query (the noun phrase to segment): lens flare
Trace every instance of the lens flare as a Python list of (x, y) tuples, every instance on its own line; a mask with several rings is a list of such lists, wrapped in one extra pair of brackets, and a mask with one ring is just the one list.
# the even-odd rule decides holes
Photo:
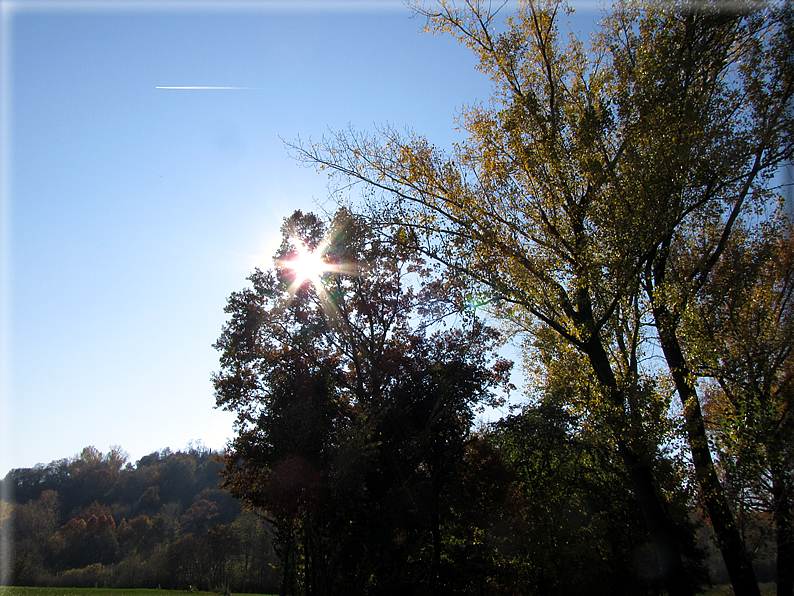
[(319, 246), (313, 251), (308, 248), (305, 243), (299, 242), (296, 245), (296, 254), (295, 258), (281, 262), (283, 267), (294, 271), (295, 275), (294, 283), (295, 287), (299, 287), (308, 281), (316, 286), (321, 284), (323, 274), (330, 270), (330, 266), (323, 260), (323, 253), (324, 245)]
[(289, 271), (288, 290), (292, 300), (298, 297), (302, 290), (315, 290), (303, 296), (315, 301), (320, 309), (331, 319), (338, 317), (338, 306), (336, 302), (339, 292), (344, 284), (343, 279), (352, 276), (356, 277), (362, 274), (362, 265), (353, 261), (341, 262), (333, 256), (333, 240), (327, 237), (312, 250), (308, 244), (294, 237), (288, 242), (293, 249), (283, 257), (275, 260), (277, 267)]

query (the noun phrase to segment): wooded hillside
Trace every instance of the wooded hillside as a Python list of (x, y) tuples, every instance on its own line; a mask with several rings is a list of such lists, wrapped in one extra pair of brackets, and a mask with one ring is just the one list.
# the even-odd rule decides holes
[(166, 449), (152, 453), (131, 464), (120, 447), (103, 454), (94, 447), (86, 447), (79, 455), (30, 468), (13, 469), (3, 481), (13, 497), (13, 503), (0, 502), (0, 519), (5, 526), (12, 519), (12, 584), (88, 587), (98, 586), (221, 590), (229, 588), (261, 593), (272, 591), (277, 578), (268, 524), (260, 515), (243, 511), (238, 501), (219, 487), (221, 465), (213, 452), (199, 445), (175, 452)]

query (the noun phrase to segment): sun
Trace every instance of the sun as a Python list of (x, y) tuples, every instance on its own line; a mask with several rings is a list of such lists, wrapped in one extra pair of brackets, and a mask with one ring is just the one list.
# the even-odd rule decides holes
[(282, 262), (282, 266), (295, 272), (294, 286), (299, 287), (308, 281), (316, 286), (320, 284), (322, 279), (323, 274), (331, 270), (330, 265), (323, 260), (323, 244), (313, 251), (308, 248), (305, 243), (300, 242), (296, 242), (296, 255), (293, 259), (287, 260)]

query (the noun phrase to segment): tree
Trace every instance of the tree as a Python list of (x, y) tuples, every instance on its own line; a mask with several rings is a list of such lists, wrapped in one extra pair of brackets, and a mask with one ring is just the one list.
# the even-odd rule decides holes
[[(627, 81), (637, 89), (624, 109), (637, 117), (648, 112), (646, 133), (635, 147), (638, 165), (664, 159), (663, 166), (633, 179), (635, 189), (644, 195), (653, 193), (679, 205), (670, 212), (675, 218), (658, 239), (644, 268), (643, 281), (662, 349), (681, 403), (685, 430), (702, 499), (736, 592), (757, 593), (752, 567), (710, 452), (695, 381), (698, 365), (696, 351), (687, 346), (680, 325), (690, 303), (696, 300), (713, 268), (718, 264), (738, 222), (762, 206), (769, 209), (767, 179), (775, 169), (791, 157), (791, 106), (794, 77), (790, 52), (794, 34), (790, 4), (754, 11), (751, 6), (740, 12), (700, 10), (656, 17), (637, 37), (641, 48), (657, 28), (677, 24), (669, 45), (657, 48), (653, 53), (632, 50), (627, 42), (619, 52)], [(669, 70), (669, 59), (677, 58), (678, 73)], [(669, 98), (659, 103), (659, 93)]]
[(91, 516), (87, 519), (73, 518), (58, 531), (55, 537), (55, 541), (60, 551), (58, 559), (66, 568), (82, 568), (94, 564), (108, 565), (116, 562), (119, 554), (118, 542), (116, 536), (116, 524), (112, 517), (102, 514)]
[[(598, 389), (613, 415), (606, 419), (620, 453), (672, 593), (690, 593), (678, 542), (654, 477), (654, 453), (632, 429), (630, 396), (639, 385), (632, 366), (622, 371), (614, 355), (624, 344), (629, 355), (644, 338), (635, 332), (626, 334), (625, 314), (648, 305), (638, 294), (644, 290), (682, 403), (689, 442), (702, 492), (737, 594), (759, 594), (748, 556), (723, 497), (704, 438), (696, 392), (676, 351), (679, 304), (673, 298), (698, 292), (703, 277), (720, 255), (736, 219), (763, 191), (765, 176), (791, 156), (792, 62), (791, 4), (709, 3), (638, 6), (619, 3), (604, 22), (588, 51), (576, 38), (564, 47), (557, 27), (565, 6), (554, 1), (522, 4), (501, 32), (486, 4), (471, 0), (461, 10), (442, 0), (434, 10), (420, 10), (434, 30), (450, 32), (473, 49), (495, 86), (492, 105), (466, 109), (462, 121), (470, 137), (448, 156), (422, 137), (384, 129), (373, 137), (344, 131), (314, 146), (293, 146), (300, 158), (370, 187), (373, 219), (398, 242), (413, 246), (447, 266), (449, 287), (500, 299), (499, 314), (533, 335), (542, 323), (585, 356), (598, 381)], [(669, 250), (681, 238), (697, 240), (696, 231), (709, 231), (696, 256), (695, 274), (687, 287), (674, 284)]]
[(738, 510), (762, 508), (772, 512), (776, 533), (778, 594), (791, 596), (794, 585), (794, 531), (791, 512), (794, 487), (794, 410), (794, 355), (791, 339), (794, 335), (794, 237), (790, 221), (779, 213), (753, 231), (741, 224), (727, 244), (723, 257), (711, 272), (702, 292), (691, 306), (682, 324), (689, 351), (699, 365), (697, 376), (713, 379), (708, 406), (722, 466), (733, 494), (746, 492), (751, 502), (745, 505), (746, 498), (736, 504)]
[(264, 519), (262, 515), (250, 510), (242, 512), (232, 525), (233, 532), (237, 535), (239, 546), (239, 553), (242, 559), (239, 573), (243, 576), (242, 591), (257, 593), (268, 593), (272, 591), (270, 587), (278, 585), (275, 570), (277, 566), (277, 560), (273, 551), (271, 537), (270, 526)]
[(491, 439), (491, 432), (481, 428), (466, 441), (464, 458), (448, 492), (450, 506), (445, 521), (445, 556), (449, 562), (446, 571), (457, 580), (450, 583), (462, 593), (508, 593), (520, 588), (527, 595), (533, 592), (532, 579), (536, 570), (526, 556), (527, 544), (534, 539), (533, 530), (526, 522), (525, 515), (527, 504), (521, 489), (521, 479), (507, 460), (504, 453)]
[[(527, 586), (529, 593), (545, 594), (598, 593), (609, 594), (656, 594), (663, 579), (651, 552), (647, 547), (647, 535), (626, 474), (612, 445), (602, 437), (597, 429), (588, 429), (585, 420), (570, 413), (564, 399), (546, 397), (542, 401), (496, 423), (487, 438), (517, 474), (524, 497), (523, 520), (529, 528), (525, 554), (527, 564), (532, 570)], [(677, 523), (682, 527), (681, 538), (690, 574), (704, 583), (702, 559), (694, 546), (694, 534), (684, 521), (687, 513), (673, 475), (668, 473), (666, 488), (679, 497), (675, 499)], [(576, 568), (578, 573), (570, 573), (570, 568)]]
[(54, 550), (50, 541), (59, 524), (61, 504), (58, 492), (45, 489), (36, 500), (32, 499), (23, 505), (15, 504), (12, 509), (13, 522), (12, 526), (14, 546), (11, 579), (14, 583), (28, 584), (36, 581), (43, 575)]
[[(231, 317), (215, 347), (221, 351), (221, 371), (214, 376), (218, 406), (237, 412), (236, 433), (225, 456), (225, 486), (246, 503), (265, 512), (275, 527), (275, 545), (282, 567), (282, 593), (386, 593), (399, 583), (409, 581), (413, 590), (442, 589), (440, 575), (447, 484), (456, 471), (473, 418), (473, 405), (495, 399), (491, 390), (507, 381), (510, 366), (500, 359), (489, 365), (499, 335), (480, 324), (428, 334), (422, 315), (435, 315), (444, 304), (433, 288), (413, 283), (424, 264), (411, 252), (377, 239), (361, 219), (343, 208), (327, 226), (313, 215), (296, 212), (283, 226), (284, 241), (275, 258), (276, 272), (256, 271), (250, 278), (253, 288), (231, 294), (226, 311)], [(322, 254), (313, 274), (307, 275), (297, 256)]]
[[(13, 554), (11, 548), (12, 533), (11, 516), (13, 507), (12, 503), (6, 501), (0, 498), (0, 585), (8, 585), (10, 581)], [(0, 484), (0, 496), (7, 497), (6, 492)]]
[(180, 525), (183, 532), (188, 533), (201, 534), (207, 531), (213, 525), (213, 520), (218, 517), (217, 506), (215, 502), (204, 499), (197, 499), (185, 512), (180, 518)]

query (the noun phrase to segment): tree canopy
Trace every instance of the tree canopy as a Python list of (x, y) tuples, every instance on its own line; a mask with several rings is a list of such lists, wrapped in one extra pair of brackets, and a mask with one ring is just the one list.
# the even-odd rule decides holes
[(412, 248), (443, 264), (445, 290), (465, 303), (468, 294), (495, 300), (496, 313), (530, 338), (548, 344), (547, 328), (564, 344), (581, 353), (595, 378), (594, 397), (601, 405), (600, 422), (608, 428), (622, 457), (671, 593), (691, 593), (682, 546), (674, 530), (655, 470), (659, 467), (656, 447), (643, 437), (642, 407), (635, 399), (661, 371), (646, 364), (658, 340), (681, 404), (683, 428), (704, 504), (737, 594), (758, 594), (753, 570), (711, 455), (696, 382), (697, 356), (682, 340), (681, 320), (697, 299), (739, 225), (753, 225), (754, 214), (780, 209), (780, 195), (768, 183), (778, 168), (792, 159), (794, 68), (794, 26), (790, 3), (723, 2), (651, 4), (618, 3), (610, 9), (588, 44), (560, 31), (567, 6), (557, 2), (524, 2), (501, 23), (491, 3), (468, 1), (460, 5), (443, 1), (417, 11), (428, 18), (428, 29), (454, 35), (478, 55), (480, 69), (492, 77), (494, 94), (490, 104), (465, 108), (460, 121), (469, 138), (445, 152), (420, 135), (383, 128), (370, 135), (343, 130), (313, 145), (293, 145), (298, 157), (349, 182), (364, 182), (372, 223), (399, 245)]
[[(266, 513), (276, 529), (277, 547), (282, 564), (282, 593), (371, 593), (401, 586), (415, 593), (443, 590), (454, 575), (443, 567), (451, 563), (442, 554), (442, 527), (449, 514), (449, 485), (459, 479), (476, 406), (499, 399), (494, 391), (509, 382), (510, 363), (496, 356), (499, 334), (474, 320), (470, 327), (433, 331), (427, 320), (445, 303), (431, 288), (421, 286), (417, 275), (425, 266), (415, 255), (376, 238), (362, 219), (343, 209), (337, 212), (327, 227), (315, 216), (298, 212), (284, 222), (282, 246), (274, 259), (275, 271), (257, 271), (249, 278), (253, 287), (231, 295), (226, 311), (231, 317), (216, 345), (221, 352), (222, 369), (214, 378), (219, 406), (237, 413), (237, 434), (225, 459), (225, 485), (237, 496)], [(322, 257), (314, 276), (305, 276), (300, 261), (309, 252)]]

